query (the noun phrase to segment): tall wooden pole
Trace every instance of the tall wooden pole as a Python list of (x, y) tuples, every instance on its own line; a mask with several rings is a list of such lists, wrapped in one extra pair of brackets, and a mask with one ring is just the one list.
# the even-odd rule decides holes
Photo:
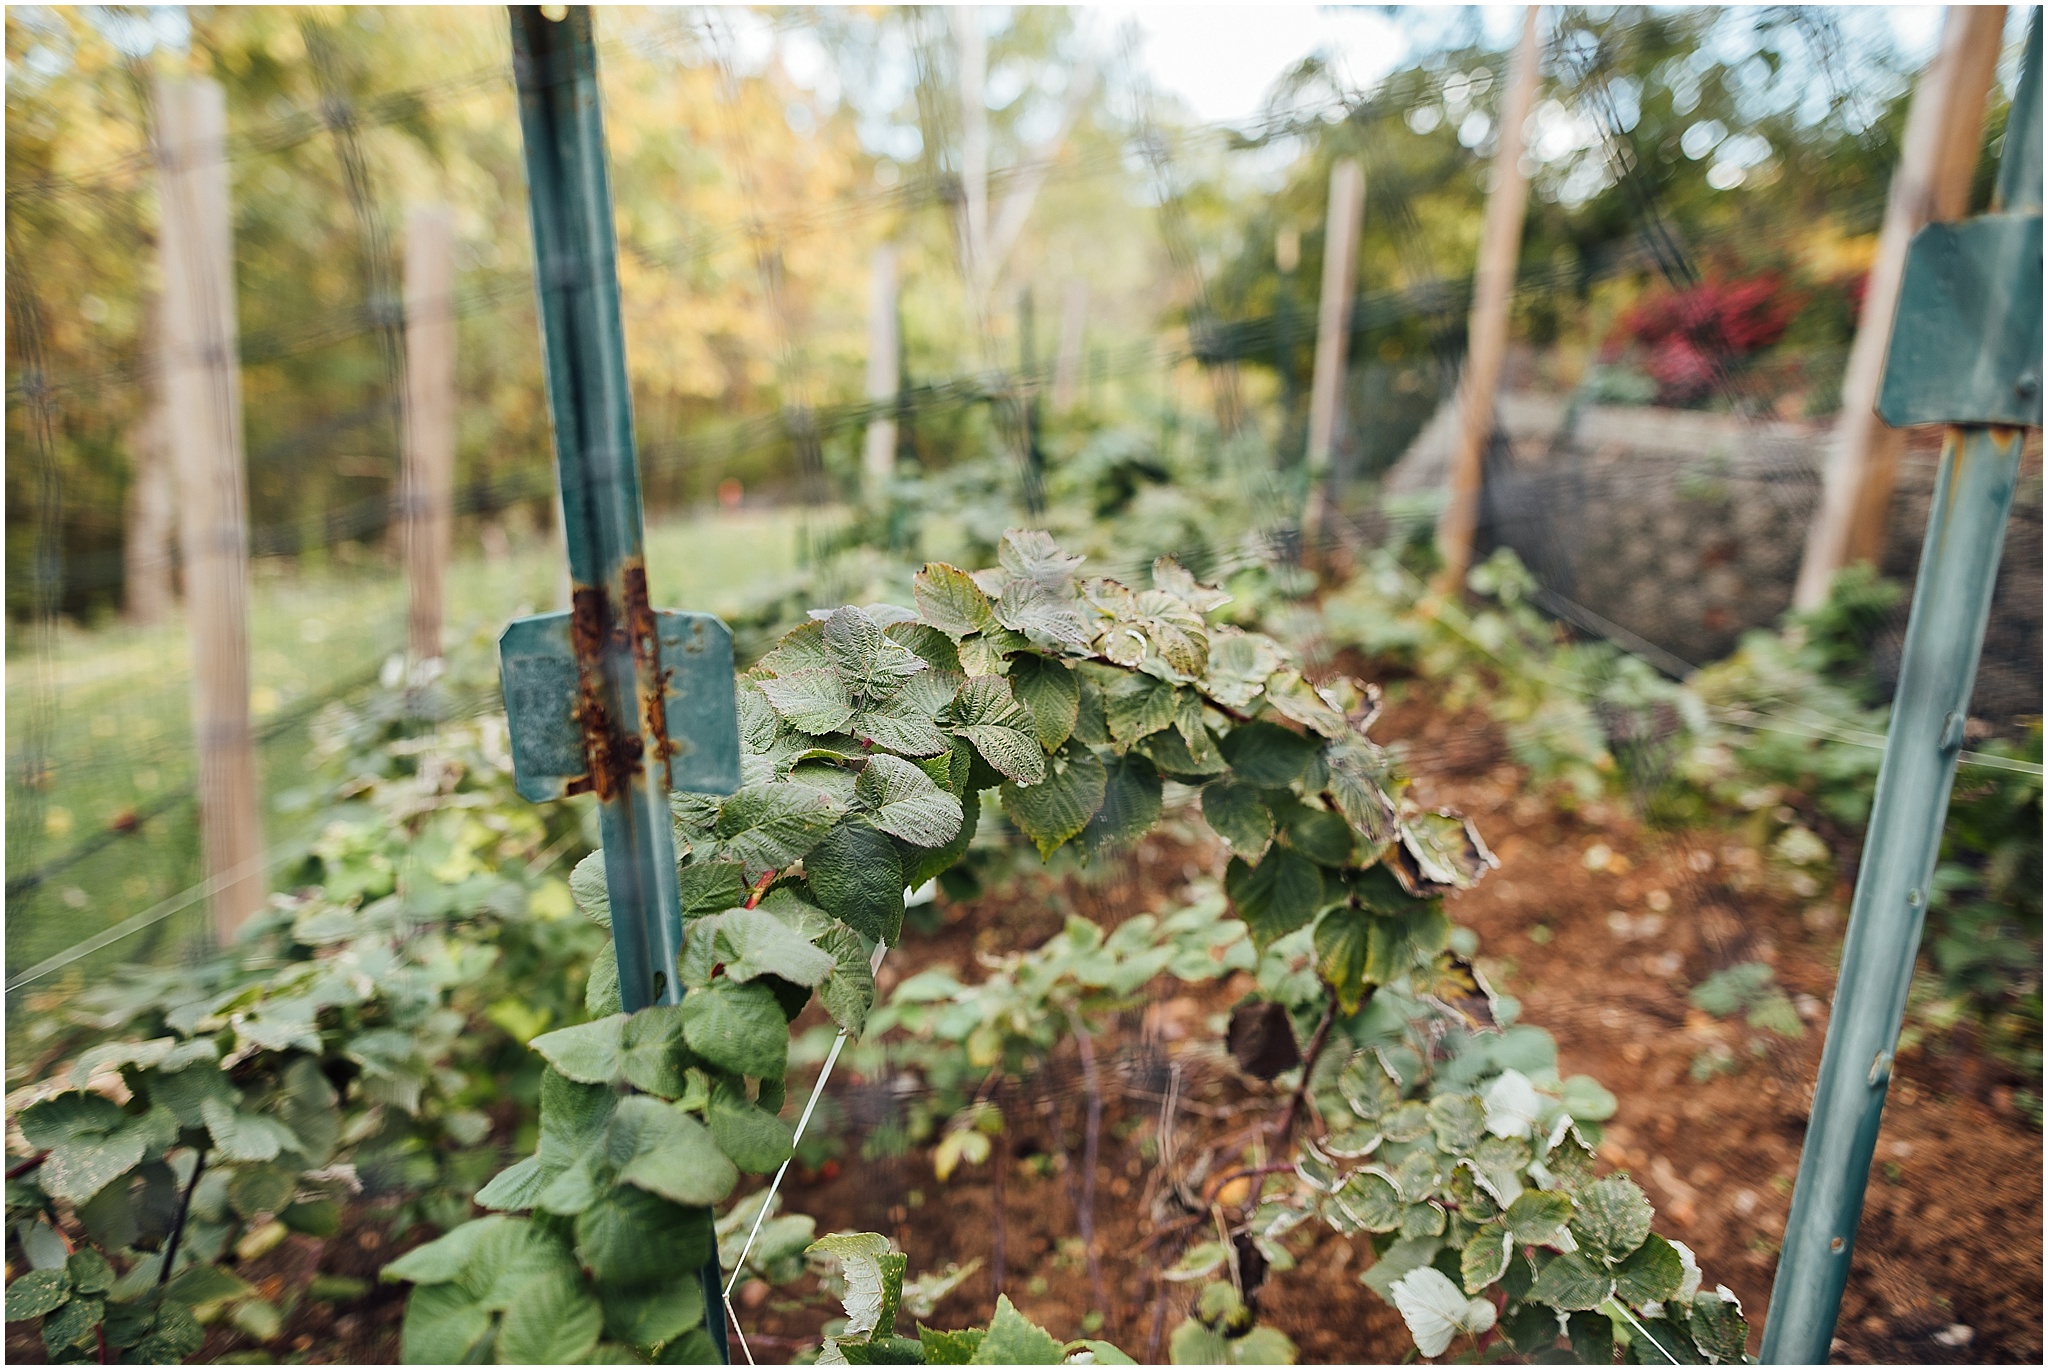
[(170, 412), (194, 688), (194, 732), (199, 755), (199, 794), (203, 848), (215, 933), (225, 942), (260, 907), (264, 896), (256, 763), (249, 718), (248, 567), (247, 503), (227, 168), (224, 155), (225, 99), (223, 87), (209, 80), (160, 78), (158, 92), (164, 310), (162, 371)]
[(1089, 300), (1089, 287), (1085, 280), (1076, 277), (1068, 282), (1063, 297), (1059, 344), (1052, 385), (1052, 403), (1056, 411), (1066, 411), (1075, 403), (1080, 387)]
[(863, 446), (863, 479), (870, 497), (877, 494), (894, 473), (897, 439), (894, 408), (900, 387), (900, 332), (899, 328), (897, 261), (894, 246), (883, 244), (871, 254), (865, 395), (871, 408)]
[(2003, 6), (1955, 7), (1948, 10), (1940, 49), (1921, 76), (1911, 104), (1874, 261), (1867, 278), (1859, 325), (1844, 375), (1841, 409), (1827, 454), (1821, 500), (1813, 518), (1794, 596), (1795, 609), (1812, 610), (1825, 602), (1834, 575), (1852, 562), (1876, 560), (1881, 554), (1905, 431), (1885, 426), (1874, 411), (1910, 239), (1924, 224), (1957, 219), (1964, 213), (1981, 142), (1985, 105), (1998, 56), (2007, 11)]
[(1302, 530), (1305, 541), (1312, 546), (1321, 535), (1342, 393), (1365, 190), (1362, 170), (1356, 158), (1343, 158), (1332, 166), (1325, 229), (1324, 259), (1306, 455), (1308, 487)]
[[(136, 627), (154, 627), (168, 620), (173, 604), (173, 551), (177, 507), (175, 475), (169, 451), (170, 425), (161, 370), (155, 363), (146, 368), (142, 411), (128, 432), (133, 477), (128, 495), (124, 535), (124, 615)], [(163, 350), (161, 300), (153, 297), (145, 300), (143, 310), (143, 346), (159, 358)]]
[(408, 646), (414, 663), (442, 657), (445, 574), (451, 551), (456, 433), (453, 219), (445, 205), (415, 207), (407, 219), (405, 273), (405, 392), (402, 509), (409, 594)]
[(1510, 304), (1529, 184), (1522, 169), (1523, 127), (1531, 108), (1539, 74), (1537, 35), (1539, 7), (1526, 8), (1520, 42), (1510, 64), (1501, 104), (1493, 184), (1484, 218), (1468, 334), (1468, 356), (1458, 397), (1459, 425), (1451, 466), (1449, 499), (1438, 528), (1438, 544), (1442, 562), (1439, 585), (1453, 592), (1461, 587), (1470, 564), (1476, 527), (1485, 448), (1492, 435), (1495, 397), (1505, 356)]

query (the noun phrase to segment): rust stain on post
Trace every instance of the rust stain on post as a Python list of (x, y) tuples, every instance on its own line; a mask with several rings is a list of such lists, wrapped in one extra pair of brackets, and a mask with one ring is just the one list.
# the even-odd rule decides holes
[(605, 802), (625, 792), (640, 764), (644, 744), (637, 735), (623, 734), (607, 706), (602, 657), (606, 642), (614, 627), (608, 596), (602, 587), (579, 585), (573, 589), (570, 634), (578, 675), (578, 692), (574, 711), (583, 739), (588, 769), (585, 779), (570, 786), (570, 793), (593, 792)]
[(636, 690), (646, 733), (645, 746), (665, 772), (676, 748), (668, 735), (664, 698), (669, 677), (660, 662), (657, 618), (649, 603), (644, 565), (636, 560), (628, 563), (623, 572), (626, 619), (625, 625), (636, 665)]

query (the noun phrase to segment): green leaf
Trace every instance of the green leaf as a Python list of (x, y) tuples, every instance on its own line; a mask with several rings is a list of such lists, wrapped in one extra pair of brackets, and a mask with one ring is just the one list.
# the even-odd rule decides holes
[(568, 882), (572, 896), (580, 911), (593, 922), (608, 928), (611, 924), (611, 914), (603, 851), (599, 850), (588, 854), (573, 869)]
[(931, 625), (914, 621), (890, 623), (884, 630), (886, 636), (900, 643), (931, 667), (933, 673), (958, 677), (964, 674), (956, 644), (946, 633)]
[(63, 1305), (72, 1295), (72, 1280), (65, 1270), (30, 1270), (7, 1285), (5, 1296), (5, 1320), (9, 1322), (21, 1321), (45, 1315)]
[(1038, 726), (1032, 713), (1017, 702), (1008, 681), (996, 675), (977, 675), (965, 681), (942, 715), (942, 720), (959, 735), (968, 739), (988, 764), (1013, 783), (1038, 784), (1046, 777), (1046, 750), (1040, 744)]
[(1568, 1311), (1581, 1311), (1596, 1308), (1610, 1297), (1613, 1291), (1613, 1282), (1604, 1269), (1598, 1268), (1581, 1253), (1568, 1253), (1552, 1257), (1540, 1267), (1529, 1295), (1533, 1301)]
[(1103, 762), (1084, 746), (1071, 742), (1054, 760), (1044, 781), (1026, 786), (1009, 781), (1000, 788), (1005, 815), (1036, 845), (1043, 859), (1083, 830), (1103, 802), (1108, 778)]
[(609, 1159), (618, 1169), (618, 1182), (633, 1185), (683, 1205), (713, 1205), (726, 1199), (737, 1182), (738, 1173), (704, 1125), (679, 1108), (644, 1095), (622, 1098), (612, 1119), (608, 1142)]
[(414, 1249), (382, 1268), (380, 1278), (386, 1281), (409, 1281), (423, 1286), (444, 1283), (458, 1279), (468, 1267), (486, 1241), (507, 1224), (521, 1221), (496, 1215), (460, 1224), (441, 1237)]
[(853, 718), (854, 710), (848, 684), (839, 671), (829, 667), (819, 667), (759, 680), (758, 685), (762, 694), (781, 717), (800, 732), (820, 736), (843, 730)]
[(519, 1365), (566, 1364), (581, 1362), (596, 1344), (604, 1323), (603, 1310), (579, 1272), (563, 1269), (526, 1282), (519, 1299), (505, 1311), (494, 1348), (499, 1363)]
[(1426, 887), (1463, 890), (1474, 886), (1486, 870), (1498, 864), (1484, 846), (1470, 821), (1449, 813), (1418, 813), (1398, 823), (1399, 836)]
[[(141, 1129), (126, 1127), (110, 1134), (83, 1134), (54, 1146), (38, 1171), (38, 1185), (52, 1198), (83, 1204), (142, 1161), (147, 1141)], [(266, 1159), (277, 1154), (278, 1148), (273, 1144), (265, 1155), (238, 1155), (235, 1159)], [(238, 1120), (250, 1116), (237, 1114), (218, 1101), (208, 1100), (228, 1116)]]
[(885, 1335), (893, 1334), (893, 1311), (900, 1299), (902, 1268), (900, 1253), (894, 1253), (887, 1238), (871, 1232), (832, 1234), (808, 1245), (805, 1255), (826, 1254), (837, 1260), (846, 1287), (842, 1299), (846, 1314), (846, 1326), (839, 1336), (845, 1339), (869, 1337), (879, 1332)]
[(832, 929), (818, 944), (835, 958), (835, 969), (819, 988), (819, 998), (826, 1011), (841, 1028), (854, 1038), (861, 1036), (875, 997), (876, 990), (869, 953), (857, 934), (844, 927)]
[(1149, 758), (1167, 778), (1197, 785), (1228, 772), (1228, 764), (1205, 729), (1200, 733), (1201, 751), (1199, 755), (1191, 749), (1182, 732), (1177, 728), (1159, 730), (1135, 744), (1131, 751)]
[(1387, 791), (1397, 783), (1393, 769), (1383, 749), (1358, 739), (1344, 739), (1331, 743), (1323, 755), (1328, 775), (1325, 792), (1361, 840), (1363, 846), (1376, 851), (1394, 839), (1396, 828), (1396, 808)]
[(1036, 654), (1024, 653), (1012, 659), (1008, 680), (1015, 698), (1028, 709), (1034, 721), (1038, 739), (1045, 752), (1056, 752), (1072, 734), (1078, 718), (1080, 699), (1080, 681), (1071, 669), (1062, 663)]
[(620, 1070), (626, 1082), (641, 1090), (670, 1100), (684, 1092), (685, 1072), (691, 1060), (683, 1046), (683, 1013), (680, 1005), (656, 1005), (628, 1017), (620, 1036)]
[[(1095, 1364), (1116, 1365), (1134, 1365), (1132, 1358), (1113, 1344), (1103, 1340), (1083, 1338), (1069, 1344), (1066, 1349), (1070, 1357), (1079, 1352), (1085, 1352), (1092, 1357)], [(1244, 1364), (1259, 1363), (1292, 1364), (1294, 1360), (1291, 1343), (1287, 1354), (1275, 1360), (1258, 1362), (1246, 1360), (1238, 1362)], [(1272, 1329), (1254, 1329), (1254, 1333), (1240, 1341), (1249, 1341), (1261, 1330)]]
[(742, 788), (721, 804), (717, 826), (721, 856), (741, 862), (749, 879), (793, 864), (837, 823), (844, 809), (823, 791), (798, 782), (762, 782)]
[(1517, 1244), (1532, 1246), (1552, 1246), (1557, 1244), (1573, 1213), (1572, 1201), (1566, 1194), (1537, 1190), (1526, 1190), (1510, 1203), (1503, 1217)]
[(1567, 1333), (1574, 1355), (1580, 1364), (1597, 1365), (1609, 1365), (1613, 1362), (1614, 1340), (1614, 1324), (1604, 1313), (1582, 1311), (1571, 1313), (1567, 1323)]
[(599, 1202), (575, 1218), (576, 1257), (600, 1282), (630, 1286), (657, 1283), (673, 1278), (675, 1272), (699, 1270), (714, 1249), (710, 1215), (705, 1209), (684, 1207), (637, 1188), (626, 1185), (609, 1191)]
[(1514, 1250), (1513, 1236), (1503, 1228), (1488, 1224), (1473, 1236), (1462, 1250), (1460, 1264), (1463, 1284), (1466, 1292), (1475, 1295), (1505, 1274)]
[(228, 1192), (229, 1202), (235, 1213), (244, 1218), (252, 1218), (259, 1214), (274, 1214), (290, 1202), (296, 1188), (296, 1176), (291, 1172), (275, 1165), (256, 1165), (239, 1170), (229, 1179)]
[(69, 1276), (72, 1287), (77, 1293), (89, 1295), (106, 1293), (112, 1288), (116, 1278), (113, 1268), (102, 1254), (88, 1247), (71, 1253), (66, 1260), (65, 1271)]
[(993, 606), (993, 612), (999, 624), (1021, 634), (1033, 644), (1049, 649), (1084, 650), (1089, 646), (1090, 633), (1081, 616), (1078, 602), (1069, 590), (1057, 590), (1029, 580), (1014, 580), (1005, 586)]
[(1248, 861), (1256, 861), (1264, 854), (1275, 833), (1274, 818), (1258, 787), (1232, 778), (1206, 785), (1201, 792), (1201, 811), (1210, 827), (1227, 842), (1236, 854)]
[(1275, 724), (1261, 720), (1238, 726), (1222, 739), (1220, 747), (1231, 766), (1236, 780), (1263, 789), (1283, 789), (1303, 778), (1312, 762), (1316, 760), (1321, 743)]
[(788, 1022), (775, 996), (764, 983), (741, 984), (722, 977), (708, 989), (690, 993), (683, 1001), (684, 1036), (691, 1050), (710, 1063), (735, 1074), (780, 1079), (786, 1070)]
[(972, 1363), (972, 1359), (986, 1333), (984, 1329), (968, 1328), (955, 1331), (939, 1331), (919, 1323), (917, 1327), (918, 1337), (924, 1351), (925, 1363), (929, 1365), (963, 1365)]
[(21, 1112), (17, 1120), (28, 1146), (38, 1150), (52, 1149), (75, 1139), (104, 1135), (121, 1128), (127, 1117), (113, 1101), (100, 1095), (71, 1089), (37, 1102)]
[(1745, 1353), (1748, 1328), (1737, 1303), (1718, 1292), (1697, 1294), (1691, 1301), (1688, 1327), (1692, 1339), (1702, 1354), (1722, 1363), (1740, 1363)]
[(1064, 1360), (1064, 1346), (1043, 1329), (1032, 1323), (1017, 1311), (1005, 1295), (1000, 1295), (986, 1335), (976, 1349), (971, 1364), (994, 1365), (1057, 1365)]
[(1353, 1058), (1339, 1075), (1339, 1090), (1354, 1113), (1366, 1122), (1375, 1122), (1401, 1104), (1400, 1085), (1391, 1077), (1377, 1052), (1366, 1051)]
[(98, 1327), (104, 1315), (105, 1301), (102, 1297), (82, 1295), (73, 1298), (45, 1317), (41, 1331), (46, 1348), (54, 1353), (78, 1344)]
[[(762, 908), (734, 910), (719, 916), (714, 946), (728, 977), (741, 984), (770, 973), (796, 984), (815, 987), (834, 970), (834, 958), (819, 949), (782, 918)], [(806, 864), (806, 873), (812, 873), (812, 862), (825, 860), (826, 849), (834, 839), (819, 844)]]
[(1283, 830), (1284, 840), (1297, 851), (1320, 865), (1328, 867), (1345, 867), (1352, 860), (1353, 832), (1343, 817), (1337, 813), (1297, 804), (1292, 806)]
[(585, 1011), (593, 1018), (601, 1018), (622, 1012), (615, 948), (608, 940), (592, 957), (585, 992)]
[(401, 1357), (409, 1364), (458, 1364), (469, 1360), (471, 1351), (491, 1329), (491, 1314), (464, 1291), (454, 1285), (436, 1284), (415, 1289), (409, 1299), (401, 1329)]
[(1636, 1250), (1648, 1237), (1654, 1211), (1642, 1189), (1623, 1176), (1611, 1176), (1588, 1185), (1576, 1195), (1577, 1215), (1570, 1228), (1581, 1248), (1594, 1259), (1616, 1261)]
[(1106, 768), (1104, 799), (1082, 833), (1082, 841), (1091, 854), (1129, 845), (1143, 837), (1157, 821), (1162, 808), (1162, 781), (1152, 762), (1136, 754), (1113, 758)]
[(1439, 1094), (1429, 1102), (1429, 1116), (1439, 1149), (1449, 1155), (1463, 1155), (1470, 1152), (1484, 1134), (1484, 1105), (1476, 1094)]
[(1400, 1225), (1403, 1207), (1402, 1196), (1393, 1182), (1385, 1175), (1363, 1170), (1353, 1173), (1328, 1202), (1360, 1229), (1377, 1233), (1392, 1232)]
[(956, 638), (994, 628), (996, 621), (990, 601), (968, 574), (946, 563), (928, 562), (913, 579), (913, 594), (921, 616), (925, 622)]
[(521, 1211), (532, 1208), (554, 1175), (544, 1167), (539, 1155), (526, 1157), (503, 1170), (477, 1192), (475, 1202), (486, 1209)]
[[(926, 663), (899, 642), (887, 637), (875, 621), (857, 607), (845, 606), (835, 610), (825, 622), (823, 637), (825, 649), (846, 685), (860, 698), (871, 701), (892, 695), (908, 679), (929, 669)], [(828, 732), (839, 730), (837, 726), (815, 731)]]
[(1669, 1299), (1679, 1291), (1684, 1275), (1683, 1262), (1677, 1250), (1662, 1237), (1650, 1234), (1638, 1248), (1613, 1268), (1617, 1296), (1632, 1306)]
[(722, 1083), (714, 1088), (707, 1114), (709, 1129), (720, 1150), (741, 1170), (757, 1174), (770, 1174), (793, 1154), (794, 1138), (791, 1126), (775, 1114), (756, 1105), (733, 1087)]
[(1350, 904), (1328, 910), (1316, 923), (1313, 940), (1318, 975), (1335, 993), (1339, 1011), (1347, 1017), (1358, 1011), (1368, 985), (1366, 974), (1374, 928), (1380, 919)]
[(948, 742), (931, 717), (940, 701), (925, 698), (922, 692), (906, 689), (899, 694), (857, 713), (848, 729), (853, 735), (874, 746), (915, 757), (935, 756), (947, 750)]
[(1173, 684), (1141, 672), (1131, 672), (1114, 681), (1103, 693), (1106, 720), (1112, 739), (1123, 747), (1173, 725), (1179, 710), (1179, 693)]
[(550, 1067), (543, 1070), (540, 1095), (540, 1141), (538, 1153), (546, 1164), (562, 1165), (594, 1149), (601, 1140), (619, 1095), (609, 1086), (575, 1083)]
[(739, 862), (701, 861), (682, 866), (678, 873), (680, 904), (683, 918), (687, 920), (703, 915), (721, 912), (742, 905), (748, 890), (743, 867)]
[(536, 1036), (528, 1045), (566, 1078), (585, 1084), (611, 1084), (619, 1078), (622, 1035), (628, 1019), (624, 1012), (604, 1018)]
[(813, 895), (828, 913), (869, 938), (894, 943), (903, 915), (904, 886), (900, 858), (889, 836), (858, 822), (840, 825), (814, 847), (805, 860), (804, 872)]
[(1325, 885), (1321, 868), (1298, 853), (1275, 846), (1254, 867), (1239, 857), (1232, 857), (1226, 872), (1225, 889), (1259, 949), (1308, 924), (1325, 902)]
[(866, 811), (873, 827), (920, 848), (939, 848), (953, 839), (960, 829), (963, 816), (960, 800), (940, 787), (919, 767), (890, 755), (879, 754), (870, 758), (855, 787), (856, 802)]
[(650, 1346), (669, 1342), (702, 1324), (705, 1312), (705, 1297), (698, 1270), (679, 1270), (665, 1283), (640, 1287), (602, 1286), (599, 1291), (606, 1334), (631, 1346)]

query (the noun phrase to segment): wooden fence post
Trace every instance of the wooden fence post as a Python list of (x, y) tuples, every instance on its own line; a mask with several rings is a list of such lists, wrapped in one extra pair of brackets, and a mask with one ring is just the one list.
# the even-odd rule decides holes
[(405, 372), (402, 510), (409, 595), (408, 647), (415, 664), (442, 656), (444, 580), (451, 550), (456, 432), (453, 219), (446, 206), (415, 207), (407, 219), (405, 273)]
[(1438, 528), (1438, 543), (1442, 564), (1438, 585), (1453, 594), (1461, 588), (1470, 563), (1476, 528), (1485, 448), (1492, 435), (1495, 398), (1505, 355), (1512, 293), (1529, 183), (1521, 167), (1523, 127), (1531, 108), (1539, 74), (1537, 34), (1539, 6), (1526, 8), (1521, 37), (1505, 77), (1494, 163), (1494, 182), (1483, 223), (1468, 334), (1468, 353), (1458, 397), (1458, 428), (1450, 472), (1449, 497)]
[(1308, 487), (1302, 529), (1305, 547), (1315, 545), (1322, 533), (1337, 425), (1341, 411), (1357, 254), (1365, 191), (1362, 170), (1356, 158), (1343, 158), (1332, 166), (1324, 238), (1324, 259), (1306, 455)]
[[(168, 620), (173, 606), (173, 551), (177, 510), (175, 476), (169, 451), (170, 433), (163, 374), (154, 362), (145, 368), (142, 411), (127, 434), (133, 471), (124, 523), (124, 616), (135, 627), (155, 627)], [(148, 298), (142, 309), (143, 347), (154, 356), (162, 355), (162, 306), (160, 298)]]
[(247, 500), (227, 168), (224, 154), (225, 98), (222, 86), (208, 80), (159, 78), (158, 92), (164, 315), (162, 367), (176, 470), (188, 629), (191, 649), (202, 840), (215, 934), (225, 942), (261, 906), (265, 891), (255, 755), (250, 726)]
[(897, 441), (895, 407), (900, 387), (900, 334), (898, 312), (897, 258), (893, 245), (883, 244), (871, 253), (865, 394), (870, 411), (863, 446), (863, 479), (869, 496), (877, 496), (894, 472)]
[(1978, 158), (1986, 100), (1996, 65), (2006, 14), (2004, 6), (1958, 7), (1948, 10), (1941, 46), (1920, 77), (1909, 111), (1873, 265), (1868, 273), (1859, 324), (1844, 374), (1841, 406), (1825, 461), (1821, 499), (1814, 513), (1794, 595), (1794, 607), (1805, 612), (1825, 603), (1835, 573), (1855, 561), (1876, 561), (1881, 555), (1897, 468), (1905, 445), (1905, 430), (1885, 426), (1874, 412), (1910, 239), (1926, 223), (1957, 219), (1967, 210), (1968, 191)]
[(1089, 300), (1089, 287), (1085, 280), (1076, 278), (1069, 281), (1063, 294), (1059, 347), (1055, 363), (1051, 398), (1055, 411), (1065, 411), (1075, 404), (1080, 387)]

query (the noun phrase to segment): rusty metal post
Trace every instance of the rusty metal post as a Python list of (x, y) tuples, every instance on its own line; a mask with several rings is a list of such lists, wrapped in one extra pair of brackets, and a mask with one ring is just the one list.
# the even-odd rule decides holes
[(1766, 1364), (1826, 1364), (1846, 1283), (1906, 1005), (2026, 436), (2042, 419), (2042, 42), (2040, 10), (2035, 10), (2021, 82), (2012, 102), (1994, 212), (1959, 224), (1929, 224), (1908, 250), (1878, 410), (1889, 425), (1946, 423), (1948, 430), (1928, 522), (1892, 709), (1805, 1140), (1761, 1348)]
[[(511, 25), (545, 360), (572, 588), (571, 612), (518, 621), (501, 638), (501, 665), (522, 791), (535, 798), (590, 791), (598, 801), (622, 1007), (628, 1012), (679, 1001), (680, 903), (669, 799), (672, 781), (730, 792), (738, 778), (730, 634), (705, 615), (659, 614), (650, 607), (643, 553), (643, 522), (615, 259), (616, 248), (590, 9), (513, 7)], [(716, 1252), (702, 1273), (707, 1327), (723, 1360), (729, 1358)], [(682, 711), (672, 740), (670, 709)]]

